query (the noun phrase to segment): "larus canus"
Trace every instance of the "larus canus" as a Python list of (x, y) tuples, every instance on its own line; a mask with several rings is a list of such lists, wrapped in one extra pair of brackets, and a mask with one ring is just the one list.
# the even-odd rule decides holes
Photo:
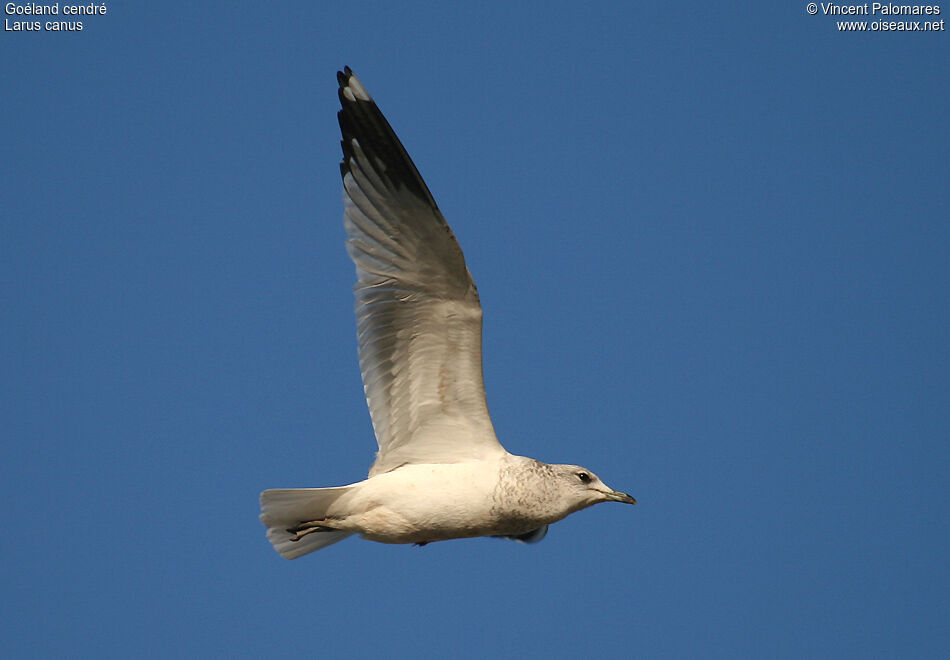
[(342, 164), (348, 253), (356, 264), (358, 279), (355, 287), (359, 358), (366, 397), (379, 449), (366, 480), (342, 487), (268, 490), (261, 493), (261, 520), (267, 527), (267, 537), (284, 558), (296, 558), (356, 534), (375, 542), (421, 544), (456, 538), (499, 536), (532, 543), (543, 539), (548, 526), (574, 512), (603, 501), (637, 503), (631, 495), (611, 489), (589, 470), (575, 465), (552, 465), (509, 453), (498, 443), (486, 404), (481, 365), (481, 310), (478, 294), (459, 245), (411, 159), (370, 95), (349, 68), (338, 74), (343, 156)]

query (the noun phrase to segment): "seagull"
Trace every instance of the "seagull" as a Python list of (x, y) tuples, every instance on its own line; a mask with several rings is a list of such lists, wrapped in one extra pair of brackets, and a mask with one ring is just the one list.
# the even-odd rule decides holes
[(338, 72), (344, 213), (348, 253), (356, 267), (355, 301), (359, 363), (378, 450), (366, 480), (340, 487), (266, 490), (260, 495), (261, 520), (267, 528), (267, 538), (282, 557), (294, 559), (355, 535), (381, 543), (422, 545), (441, 540), (490, 536), (532, 543), (542, 540), (549, 526), (572, 513), (601, 502), (637, 503), (631, 495), (609, 488), (591, 470), (575, 465), (549, 464), (507, 452), (496, 436), (486, 403), (481, 362), (482, 311), (477, 290), (456, 239), (403, 145), (357, 76), (347, 67)]

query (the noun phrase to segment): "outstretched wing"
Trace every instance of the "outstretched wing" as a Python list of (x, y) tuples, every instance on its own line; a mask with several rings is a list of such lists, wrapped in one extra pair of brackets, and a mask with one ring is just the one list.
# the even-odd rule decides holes
[(486, 405), (481, 364), (481, 310), (477, 292), (457, 241), (396, 134), (358, 79), (348, 67), (338, 75), (343, 156), (342, 164), (348, 253), (356, 265), (358, 281), (355, 286), (359, 357), (364, 387), (379, 450), (369, 475), (390, 471), (406, 463), (452, 463), (483, 459), (505, 451), (496, 439)]

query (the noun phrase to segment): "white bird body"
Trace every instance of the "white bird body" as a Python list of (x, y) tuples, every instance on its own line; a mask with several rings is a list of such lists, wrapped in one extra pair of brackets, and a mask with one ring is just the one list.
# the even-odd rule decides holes
[(522, 526), (514, 528), (500, 516), (497, 488), (498, 476), (510, 460), (507, 456), (500, 460), (467, 462), (454, 464), (427, 464), (407, 465), (397, 470), (372, 477), (355, 485), (351, 493), (338, 500), (339, 506), (330, 507), (327, 518), (340, 517), (338, 529), (360, 533), (363, 538), (384, 543), (425, 543), (442, 540), (507, 533), (521, 533), (544, 524), (540, 520), (527, 529)]
[(481, 308), (476, 288), (456, 239), (403, 146), (359, 80), (348, 68), (338, 74), (343, 155), (344, 224), (349, 236), (346, 247), (357, 268), (356, 305), (360, 368), (379, 449), (368, 479), (345, 487), (265, 490), (261, 495), (261, 520), (268, 528), (267, 537), (282, 556), (293, 559), (356, 534), (377, 542), (426, 544), (433, 541), (481, 536), (503, 536), (531, 543), (542, 539), (549, 525), (580, 509), (602, 501), (636, 502), (631, 496), (610, 489), (587, 469), (571, 465), (551, 465), (508, 453), (497, 440), (486, 404), (481, 365)]
[[(494, 459), (446, 464), (410, 464), (348, 486), (326, 489), (290, 489), (265, 491), (263, 520), (271, 526), (268, 534), (275, 546), (295, 555), (303, 548), (293, 544), (309, 539), (303, 534), (296, 542), (292, 538), (315, 522), (321, 533), (331, 531), (344, 534), (334, 540), (356, 533), (368, 540), (393, 544), (412, 543), (422, 545), (434, 541), (485, 536), (501, 536), (536, 541), (543, 537), (547, 526), (578, 510), (601, 501), (630, 501), (629, 496), (610, 490), (595, 476), (578, 466), (548, 464), (507, 453)], [(278, 508), (271, 505), (287, 496), (300, 498), (291, 517), (282, 516)], [(337, 495), (323, 506), (323, 496), (329, 490)], [(589, 482), (572, 478), (579, 474), (588, 475)], [(300, 529), (284, 529), (288, 524)], [(301, 527), (302, 518), (310, 519)]]

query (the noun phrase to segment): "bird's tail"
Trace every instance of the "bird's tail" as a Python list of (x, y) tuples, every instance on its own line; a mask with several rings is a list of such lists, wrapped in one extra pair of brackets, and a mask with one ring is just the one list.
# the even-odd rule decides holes
[(288, 489), (273, 489), (262, 492), (260, 498), (261, 510), (260, 519), (267, 528), (267, 536), (277, 552), (287, 559), (294, 559), (342, 540), (353, 532), (333, 530), (320, 530), (305, 534), (298, 534), (289, 530), (303, 523), (325, 519), (330, 506), (351, 487), (349, 486), (328, 488)]

